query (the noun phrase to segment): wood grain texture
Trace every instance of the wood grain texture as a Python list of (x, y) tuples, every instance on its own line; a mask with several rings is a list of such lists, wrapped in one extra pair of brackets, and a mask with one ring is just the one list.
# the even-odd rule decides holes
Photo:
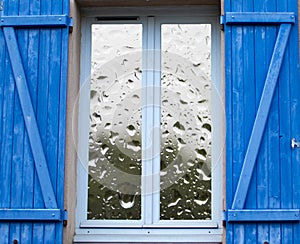
[[(249, 191), (245, 197), (245, 209), (271, 210), (276, 209), (298, 209), (299, 190), (298, 189), (299, 179), (294, 172), (299, 170), (299, 166), (293, 163), (293, 156), (299, 160), (299, 151), (291, 150), (290, 141), (291, 137), (298, 136), (300, 126), (296, 126), (296, 122), (299, 118), (293, 110), (298, 111), (299, 95), (292, 96), (292, 93), (299, 94), (298, 86), (299, 76), (299, 71), (296, 70), (299, 63), (298, 40), (298, 27), (296, 22), (291, 29), (290, 35), (287, 41), (288, 45), (283, 56), (283, 61), (276, 86), (272, 88), (268, 96), (272, 97), (268, 116), (253, 170), (253, 174), (249, 182)], [(231, 27), (225, 26), (226, 60), (225, 64), (226, 78), (226, 92), (227, 132), (227, 176), (227, 205), (231, 200), (236, 188), (236, 178), (241, 172), (239, 155), (245, 156), (249, 139), (249, 135), (255, 116), (260, 113), (259, 105), (262, 100), (262, 94), (266, 94), (263, 81), (272, 77), (277, 80), (277, 75), (272, 74), (277, 68), (268, 69), (276, 40), (280, 32), (279, 23), (277, 26), (265, 24), (253, 25), (247, 24)], [(294, 233), (299, 230), (299, 223), (269, 222), (263, 223), (251, 221), (244, 223), (226, 224), (227, 243), (263, 243), (267, 241), (271, 243), (299, 243), (299, 238)], [(297, 1), (277, 1), (273, 0), (259, 1), (235, 1), (225, 0), (225, 12), (234, 12), (294, 12), (298, 11)], [(241, 28), (242, 35), (239, 39), (237, 34)], [(273, 61), (278, 61), (277, 57), (273, 57)], [(243, 74), (243, 80), (237, 73)], [(242, 122), (243, 130), (239, 129)], [(285, 41), (277, 39), (282, 44)], [(233, 208), (239, 208), (238, 204)], [(258, 140), (258, 136), (253, 136)]]
[[(15, 240), (21, 243), (62, 243), (62, 221), (54, 223), (43, 221), (35, 222), (39, 218), (31, 216), (32, 219), (19, 221), (20, 216), (26, 216), (22, 209), (50, 208), (58, 204), (59, 214), (63, 208), (64, 174), (65, 131), (67, 68), (67, 60), (68, 30), (54, 29), (33, 29), (23, 26), (19, 29), (7, 28), (1, 28), (0, 35), (1, 48), (0, 53), (1, 84), (0, 89), (0, 141), (1, 145), (0, 176), (1, 181), (0, 192), (1, 197), (0, 208), (21, 209), (22, 213), (10, 216), (10, 220), (3, 216), (3, 220), (0, 224), (0, 243), (11, 243)], [(25, 1), (7, 1), (4, 10), (5, 16), (18, 15), (61, 14), (68, 13), (68, 1), (52, 1), (45, 2), (24, 0)], [(44, 186), (43, 182), (47, 182), (48, 186)], [(3, 213), (9, 213), (6, 209)]]

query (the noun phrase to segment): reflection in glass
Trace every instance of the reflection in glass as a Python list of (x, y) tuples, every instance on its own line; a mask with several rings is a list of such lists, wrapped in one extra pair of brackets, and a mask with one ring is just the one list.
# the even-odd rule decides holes
[(89, 171), (88, 194), (88, 219), (141, 219), (141, 199), (140, 195), (141, 173), (141, 109), (142, 105), (141, 96), (141, 76), (142, 59), (140, 51), (142, 47), (142, 25), (135, 24), (103, 25), (92, 25), (92, 58), (90, 92), (90, 121), (89, 144)]
[(174, 220), (211, 219), (211, 124), (211, 76), (210, 72), (211, 61), (210, 57), (211, 49), (211, 43), (210, 24), (165, 24), (161, 26), (162, 36), (162, 65), (161, 80), (162, 86), (161, 111), (162, 115), (161, 122), (161, 165), (160, 220)]

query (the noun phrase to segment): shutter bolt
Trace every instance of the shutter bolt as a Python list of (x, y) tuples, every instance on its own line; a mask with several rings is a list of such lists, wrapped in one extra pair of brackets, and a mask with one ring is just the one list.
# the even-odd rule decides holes
[(235, 19), (235, 16), (231, 16), (232, 19)]
[(4, 19), (1, 19), (1, 22), (4, 22)]
[(62, 18), (57, 19), (60, 21), (62, 21)]
[(55, 215), (56, 214), (52, 213), (52, 217), (55, 217)]
[(292, 18), (290, 19), (294, 19), (294, 15), (289, 16)]

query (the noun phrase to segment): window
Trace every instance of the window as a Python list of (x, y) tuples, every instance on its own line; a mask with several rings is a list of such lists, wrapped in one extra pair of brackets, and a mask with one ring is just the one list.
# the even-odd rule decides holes
[(222, 213), (222, 179), (221, 175), (222, 159), (222, 106), (220, 76), (218, 13), (211, 9), (193, 7), (193, 12), (189, 9), (162, 9), (144, 10), (138, 9), (107, 11), (87, 11), (82, 22), (82, 33), (81, 90), (79, 100), (79, 146), (77, 220), (75, 241), (175, 241), (220, 242), (222, 237), (221, 217)]

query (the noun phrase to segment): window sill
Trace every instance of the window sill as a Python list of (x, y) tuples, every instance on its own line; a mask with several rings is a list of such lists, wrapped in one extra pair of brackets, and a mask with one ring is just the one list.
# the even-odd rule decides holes
[(135, 243), (133, 242), (144, 243), (148, 242), (177, 243), (183, 242), (185, 243), (189, 242), (196, 243), (222, 243), (222, 236), (223, 232), (222, 229), (180, 229), (182, 230), (174, 229), (165, 229), (155, 228), (133, 229), (102, 228), (94, 229), (80, 229), (76, 229), (76, 234), (74, 238), (74, 243), (82, 243), (113, 242), (126, 242)]

